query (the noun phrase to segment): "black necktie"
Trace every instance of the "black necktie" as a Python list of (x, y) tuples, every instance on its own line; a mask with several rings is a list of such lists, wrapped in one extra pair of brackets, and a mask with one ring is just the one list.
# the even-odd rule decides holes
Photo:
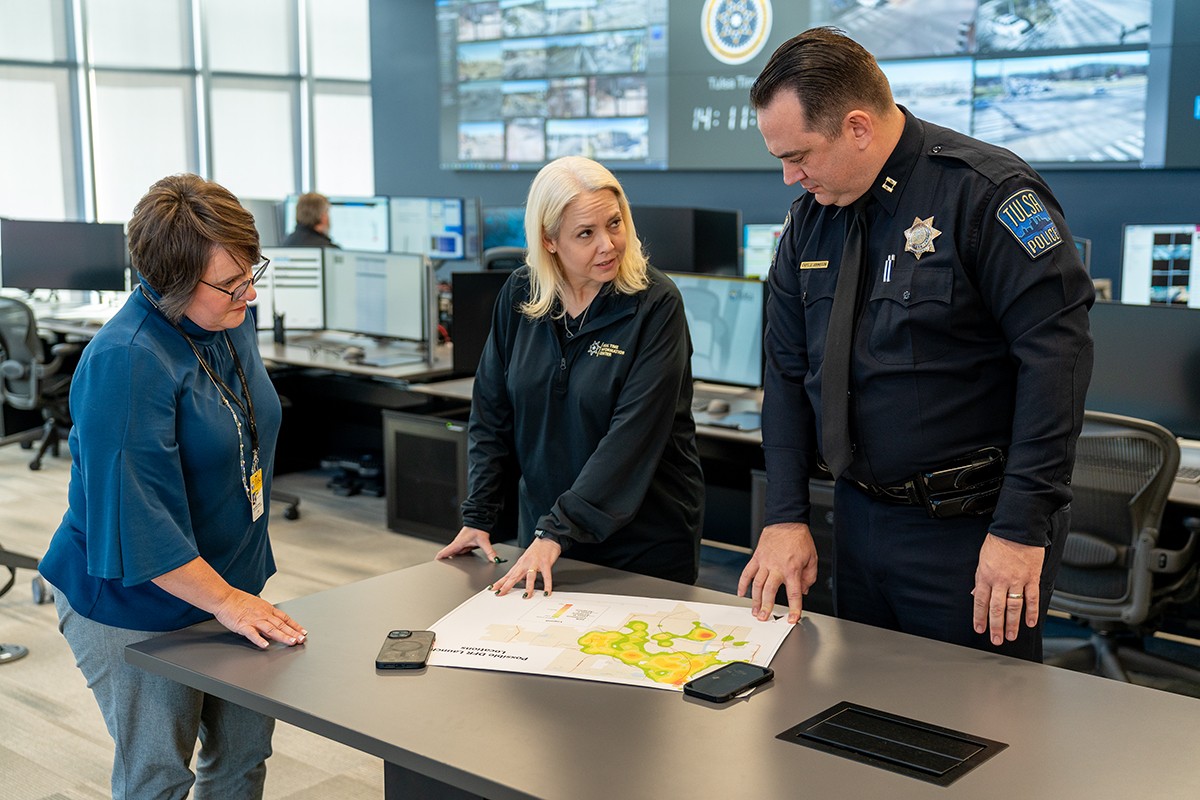
[(850, 375), (857, 304), (865, 257), (866, 227), (864, 208), (871, 197), (867, 193), (848, 208), (847, 230), (826, 339), (821, 386), (822, 454), (836, 480), (852, 462), (850, 427)]

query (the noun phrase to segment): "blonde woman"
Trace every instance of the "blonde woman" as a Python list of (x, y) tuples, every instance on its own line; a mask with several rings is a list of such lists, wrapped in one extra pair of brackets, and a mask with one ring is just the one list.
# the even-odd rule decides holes
[(462, 508), (463, 526), (454, 541), (436, 555), (444, 559), (479, 548), (499, 562), (490, 540), (501, 509), (505, 472), (516, 468), (520, 474), (519, 544), (527, 549), (493, 589), (501, 596), (520, 586), (525, 597), (533, 596), (539, 577), (545, 595), (553, 590), (552, 568), (560, 555), (691, 584), (696, 580), (704, 491), (692, 416), (691, 345), (680, 294), (669, 278), (646, 263), (622, 186), (604, 166), (583, 157), (564, 157), (545, 166), (532, 181), (526, 205), (527, 264), (513, 273), (498, 297), (490, 335), (476, 375), (469, 431), (469, 495)]

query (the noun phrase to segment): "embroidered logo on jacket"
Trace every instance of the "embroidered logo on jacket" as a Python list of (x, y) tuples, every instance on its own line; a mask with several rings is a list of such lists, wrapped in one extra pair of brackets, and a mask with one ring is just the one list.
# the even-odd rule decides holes
[(614, 356), (621, 356), (625, 355), (625, 351), (617, 344), (600, 342), (596, 339), (589, 347), (587, 353), (589, 356), (610, 358)]
[(1020, 243), (1030, 257), (1035, 259), (1061, 243), (1062, 239), (1056, 225), (1033, 189), (1026, 188), (1018, 191), (1001, 203), (995, 216)]

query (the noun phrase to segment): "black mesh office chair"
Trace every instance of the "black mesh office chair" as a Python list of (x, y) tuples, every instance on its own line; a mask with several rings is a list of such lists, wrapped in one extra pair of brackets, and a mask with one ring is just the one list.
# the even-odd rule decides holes
[(525, 247), (499, 246), (484, 250), (481, 260), (481, 265), (484, 270), (499, 270), (510, 271), (515, 270), (524, 265), (526, 253)]
[(1071, 482), (1073, 493), (1071, 527), (1050, 607), (1086, 624), (1092, 633), (1088, 645), (1047, 658), (1046, 663), (1094, 672), (1128, 682), (1127, 670), (1200, 682), (1199, 670), (1144, 651), (1144, 638), (1156, 629), (1165, 607), (1193, 599), (1198, 589), (1197, 534), (1200, 520), (1186, 520), (1183, 530), (1163, 531), (1163, 514), (1180, 459), (1179, 443), (1171, 433), (1155, 423), (1101, 412), (1087, 412), (1077, 448), (1076, 463)]
[[(38, 559), (5, 550), (0, 544), (0, 569), (6, 569), (9, 574), (7, 581), (0, 585), (0, 596), (6, 594), (12, 587), (15, 581), (17, 569), (28, 569), (33, 570), (37, 569)], [(14, 661), (28, 654), (28, 649), (18, 644), (0, 642), (0, 665)], [(40, 581), (34, 584), (36, 593), (40, 586), (44, 588)], [(34, 598), (41, 603), (41, 598)]]
[(42, 460), (47, 451), (59, 455), (59, 443), (65, 438), (71, 427), (68, 398), (71, 375), (62, 367), (82, 350), (82, 345), (74, 343), (55, 344), (51, 349), (49, 362), (45, 357), (45, 344), (38, 334), (34, 313), (28, 304), (16, 298), (0, 297), (0, 404), (6, 404), (16, 409), (40, 411), (44, 421), (41, 428), (12, 434), (0, 439), (0, 445), (19, 443), (25, 446), (38, 439), (36, 455), (29, 465), (31, 470), (40, 469)]

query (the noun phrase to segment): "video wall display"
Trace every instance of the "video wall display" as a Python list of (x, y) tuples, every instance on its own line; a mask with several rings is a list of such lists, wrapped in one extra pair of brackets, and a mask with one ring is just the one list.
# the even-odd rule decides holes
[(896, 99), (920, 117), (1011, 149), (1034, 164), (1174, 166), (1147, 162), (1145, 128), (1165, 124), (1167, 92), (1148, 94), (1147, 79), (1155, 59), (1170, 59), (1170, 30), (1157, 31), (1151, 48), (1152, 0), (702, 0), (437, 0), (441, 95), (441, 159), (443, 168), (465, 170), (534, 169), (561, 155), (585, 155), (623, 169), (778, 169), (778, 164), (764, 149), (748, 90), (772, 53), (783, 41), (812, 26), (831, 25), (841, 28), (872, 52), (892, 83)]

